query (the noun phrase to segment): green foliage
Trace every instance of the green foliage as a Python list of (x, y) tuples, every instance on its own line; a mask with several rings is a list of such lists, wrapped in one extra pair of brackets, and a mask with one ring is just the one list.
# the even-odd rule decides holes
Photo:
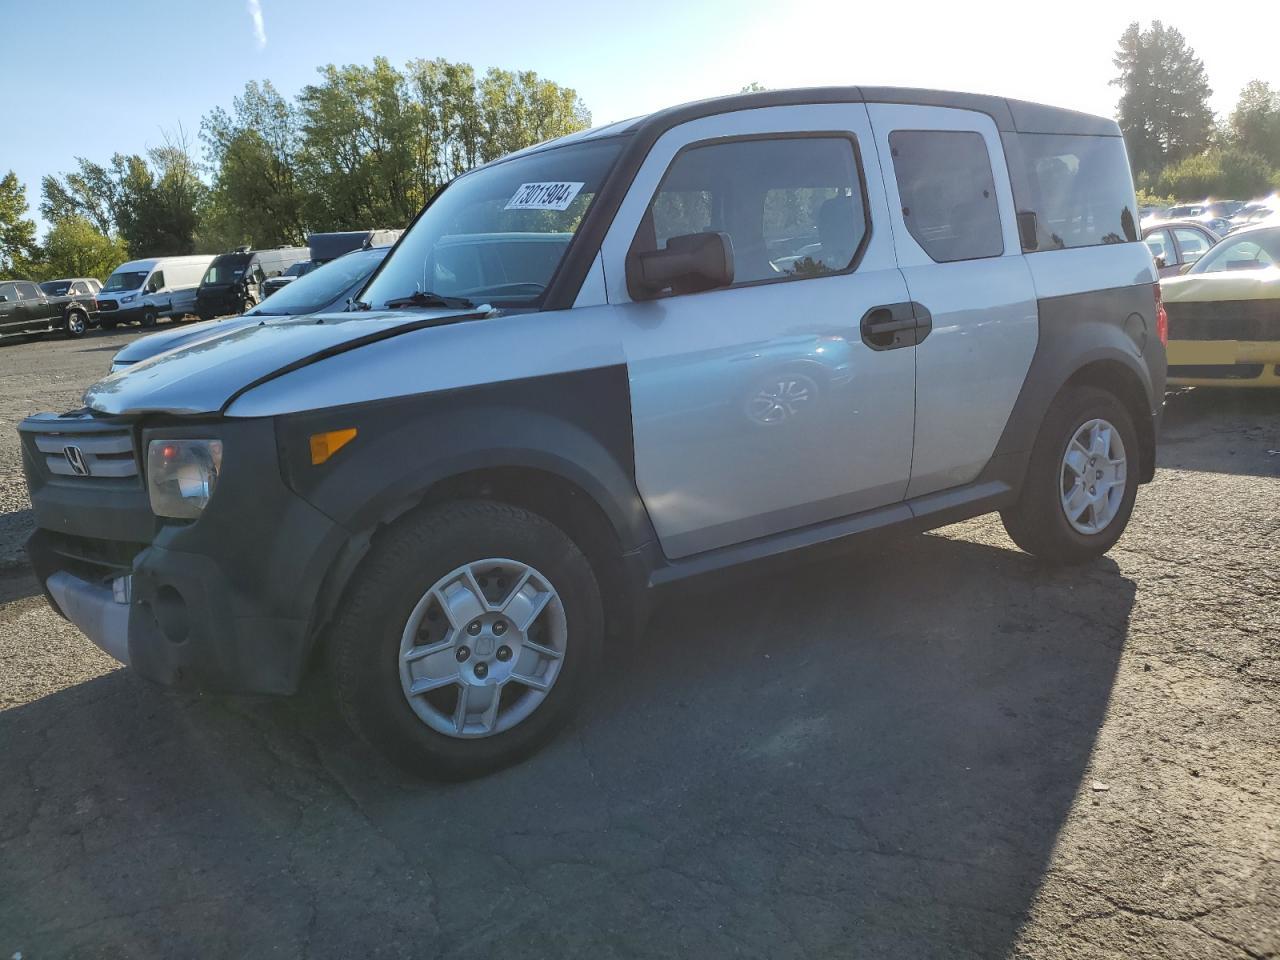
[(306, 234), (303, 218), (304, 195), (299, 170), (301, 131), (298, 110), (268, 82), (246, 84), (244, 95), (234, 98), (231, 113), (217, 108), (202, 121), (201, 132), (209, 165), (214, 172), (213, 183), (201, 207), (197, 246), (212, 251), (229, 249), (248, 242), (264, 248), (302, 243)]
[(267, 82), (250, 82), (227, 110), (217, 107), (202, 120), (200, 135), (212, 183), (206, 185), (182, 133), (144, 156), (115, 154), (106, 165), (77, 157), (75, 171), (42, 178), (40, 211), (53, 226), (75, 217), (89, 223), (101, 237), (122, 237), (131, 256), (173, 255), (200, 250), (213, 253), (244, 244), (265, 247), (302, 243), (311, 231), (405, 226), (438, 188), (471, 167), (527, 146), (587, 127), (591, 117), (576, 92), (527, 71), (491, 70), (479, 79), (470, 65), (442, 60), (413, 60), (401, 71), (383, 57), (368, 65), (325, 66), (292, 102)]
[(35, 239), (36, 228), (34, 222), (27, 216), (28, 208), (24, 187), (12, 170), (0, 180), (0, 278), (29, 276), (37, 251)]
[(42, 257), (35, 279), (52, 279), (68, 277), (90, 277), (105, 278), (116, 267), (129, 258), (129, 252), (122, 238), (106, 236), (84, 217), (75, 214), (59, 219), (47, 234), (41, 248)]
[(1118, 120), (1125, 137), (1131, 163), (1135, 171), (1152, 173), (1202, 152), (1209, 146), (1213, 133), (1213, 114), (1208, 102), (1212, 93), (1202, 61), (1196, 56), (1179, 31), (1157, 20), (1144, 32), (1138, 22), (1132, 22), (1122, 35), (1113, 62), (1121, 74), (1111, 82), (1122, 90), (1118, 108)]
[(1249, 151), (1268, 159), (1272, 166), (1280, 167), (1280, 91), (1272, 89), (1270, 85), (1262, 81), (1253, 80), (1243, 88), (1236, 106), (1229, 117), (1226, 130), (1227, 139), (1230, 144), (1244, 151)]
[(1200, 155), (1188, 158), (1163, 170), (1156, 182), (1157, 189), (1162, 193), (1185, 199), (1197, 199), (1209, 197), (1228, 198), (1250, 198), (1268, 192), (1273, 173), (1270, 163), (1262, 155), (1234, 147), (1214, 149)]
[(1150, 189), (1139, 187), (1136, 192), (1136, 198), (1139, 207), (1166, 207), (1174, 205), (1178, 200), (1174, 195), (1162, 195)]

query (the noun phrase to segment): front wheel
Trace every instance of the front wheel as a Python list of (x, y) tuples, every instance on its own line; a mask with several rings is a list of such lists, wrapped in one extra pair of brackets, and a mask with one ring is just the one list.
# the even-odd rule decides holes
[(1135, 502), (1139, 470), (1137, 432), (1124, 405), (1110, 392), (1090, 385), (1064, 389), (1048, 413), (1035, 445), (1018, 501), (1001, 515), (1006, 531), (1019, 547), (1047, 562), (1065, 564), (1086, 562), (1108, 551), (1124, 532)]
[(569, 718), (590, 689), (602, 642), (604, 620), (599, 588), (587, 559), (563, 531), (539, 515), (498, 502), (466, 501), (439, 506), (402, 520), (375, 545), (344, 604), (330, 635), (331, 666), (337, 699), (351, 728), (403, 767), (434, 777), (473, 777), (522, 759), (550, 738)]
[(158, 315), (155, 310), (148, 310), (143, 313), (141, 320), (141, 327), (148, 329), (153, 328), (157, 325)]
[(65, 328), (66, 336), (71, 339), (78, 339), (84, 335), (88, 326), (88, 320), (86, 315), (79, 311), (72, 311), (67, 315)]

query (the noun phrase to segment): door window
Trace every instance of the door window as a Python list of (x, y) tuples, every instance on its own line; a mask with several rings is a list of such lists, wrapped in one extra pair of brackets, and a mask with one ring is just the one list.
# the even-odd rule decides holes
[(902, 207), (902, 216), (911, 235), (935, 262), (949, 262), (1001, 256), (1004, 246), (990, 158), (983, 137), (977, 132), (902, 130), (891, 132), (889, 141)]
[(0, 284), (0, 298), (3, 298), (3, 302), (13, 303), (18, 299), (15, 285), (11, 283), (7, 284)]
[(1170, 266), (1175, 265), (1177, 261), (1169, 234), (1167, 230), (1163, 229), (1151, 232), (1144, 240), (1150, 250), (1153, 258), (1162, 258), (1165, 265)]
[(868, 235), (869, 227), (861, 168), (855, 142), (847, 135), (834, 135), (739, 139), (695, 145), (683, 150), (672, 162), (650, 205), (632, 246), (635, 251), (662, 249), (672, 237), (711, 231), (729, 234), (734, 258), (734, 286), (842, 273), (854, 268)]
[[(1193, 263), (1199, 260), (1210, 249), (1211, 244), (1205, 236), (1197, 230), (1190, 228), (1173, 228), (1181, 254), (1182, 263)], [(1167, 263), (1173, 261), (1167, 259)]]
[(24, 300), (35, 300), (41, 297), (40, 292), (34, 283), (26, 282), (19, 282), (14, 285), (17, 287), (20, 297)]
[(165, 280), (163, 271), (158, 270), (153, 273), (148, 285), (149, 290), (153, 292), (163, 289), (165, 285)]

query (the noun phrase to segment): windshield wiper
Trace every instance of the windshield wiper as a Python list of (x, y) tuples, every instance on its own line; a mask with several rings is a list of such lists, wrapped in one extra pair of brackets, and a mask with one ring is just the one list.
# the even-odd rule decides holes
[(470, 309), (476, 305), (470, 300), (462, 297), (455, 297), (447, 296), (428, 291), (416, 291), (412, 295), (389, 300), (383, 305), (387, 309), (393, 309), (411, 306), (433, 306), (457, 309)]

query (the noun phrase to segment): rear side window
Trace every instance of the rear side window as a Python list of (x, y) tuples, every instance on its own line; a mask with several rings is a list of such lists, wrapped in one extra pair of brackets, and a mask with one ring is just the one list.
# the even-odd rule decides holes
[(1163, 258), (1165, 265), (1172, 265), (1176, 263), (1176, 258), (1174, 254), (1172, 244), (1167, 230), (1161, 229), (1148, 234), (1145, 241), (1151, 251), (1153, 258)]
[(731, 239), (734, 259), (734, 285), (807, 278), (844, 272), (854, 267), (869, 233), (863, 181), (854, 140), (833, 134), (816, 136), (780, 136), (763, 139), (737, 139), (691, 146), (677, 154), (658, 189), (637, 234), (633, 250), (662, 249), (672, 237), (711, 231), (727, 233)]
[(1019, 213), (1035, 213), (1035, 237), (1023, 223), (1023, 251), (1064, 249), (1134, 241), (1138, 240), (1133, 184), (1122, 138), (1116, 137), (1022, 133), (1005, 135), (1006, 152), (1013, 172), (1014, 199)]
[(1002, 256), (1004, 247), (990, 159), (983, 136), (974, 132), (944, 131), (894, 131), (888, 136), (902, 207), (902, 216), (911, 235), (935, 262), (949, 262)]

